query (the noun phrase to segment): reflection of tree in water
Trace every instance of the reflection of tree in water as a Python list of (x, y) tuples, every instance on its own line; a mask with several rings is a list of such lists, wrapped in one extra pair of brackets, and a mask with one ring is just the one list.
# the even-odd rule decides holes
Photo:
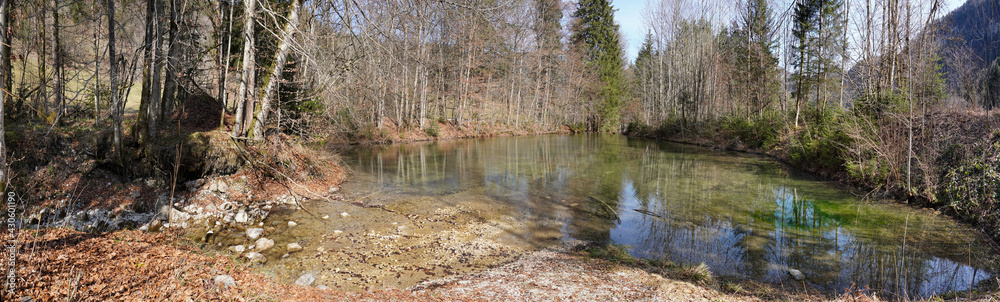
[[(850, 197), (824, 185), (793, 178), (773, 162), (730, 156), (719, 156), (704, 149), (611, 136), (589, 135), (467, 140), (379, 147), (368, 153), (359, 152), (354, 169), (381, 176), (380, 183), (406, 194), (445, 194), (481, 188), (483, 194), (508, 205), (531, 219), (564, 222), (563, 228), (540, 225), (530, 232), (563, 234), (582, 239), (629, 244), (636, 256), (670, 260), (688, 264), (707, 263), (715, 274), (739, 276), (766, 281), (787, 280), (786, 268), (801, 269), (808, 277), (807, 282), (823, 289), (837, 291), (854, 283), (881, 291), (912, 296), (952, 289), (965, 289), (973, 269), (962, 265), (965, 253), (947, 254), (952, 260), (930, 256), (939, 252), (916, 248), (956, 239), (938, 235), (944, 229), (925, 216), (902, 217), (897, 211), (850, 203)], [(902, 249), (903, 225), (907, 226), (909, 248)], [(977, 280), (987, 277), (980, 273)]]

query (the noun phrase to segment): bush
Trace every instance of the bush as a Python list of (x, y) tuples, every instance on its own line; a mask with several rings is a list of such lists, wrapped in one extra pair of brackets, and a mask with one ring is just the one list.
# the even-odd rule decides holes
[(725, 118), (721, 121), (720, 132), (728, 137), (740, 139), (749, 149), (760, 149), (767, 150), (772, 149), (780, 143), (780, 133), (783, 126), (782, 119), (773, 114), (767, 114), (752, 119), (730, 116)]
[(439, 136), (440, 129), (438, 123), (433, 123), (432, 121), (429, 126), (424, 129), (425, 133), (430, 136), (436, 138)]
[(938, 192), (938, 198), (956, 213), (986, 227), (986, 231), (994, 238), (1000, 237), (1000, 213), (996, 207), (1000, 199), (1000, 133), (993, 135), (992, 140), (975, 144), (967, 149), (957, 146), (952, 146), (942, 155), (942, 159), (954, 160), (958, 163), (944, 169), (941, 188)]
[(807, 109), (806, 116), (809, 122), (805, 130), (797, 132), (790, 140), (790, 147), (788, 151), (791, 162), (799, 166), (811, 168), (818, 171), (839, 171), (845, 167), (845, 161), (843, 155), (843, 149), (852, 143), (850, 138), (843, 130), (842, 120), (838, 111), (828, 110)]

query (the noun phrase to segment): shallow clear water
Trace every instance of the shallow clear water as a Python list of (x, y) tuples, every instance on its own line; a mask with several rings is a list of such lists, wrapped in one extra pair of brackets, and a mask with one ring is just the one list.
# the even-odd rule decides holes
[[(987, 250), (976, 243), (975, 232), (926, 210), (917, 210), (891, 203), (871, 204), (833, 184), (791, 171), (772, 160), (740, 154), (718, 152), (698, 147), (607, 135), (544, 136), (457, 140), (356, 148), (340, 152), (352, 172), (344, 191), (358, 197), (375, 190), (390, 203), (406, 202), (411, 210), (439, 206), (441, 200), (463, 201), (440, 196), (472, 196), (475, 203), (495, 204), (508, 217), (525, 220), (525, 227), (509, 233), (516, 239), (536, 248), (572, 238), (627, 245), (634, 256), (688, 264), (706, 263), (713, 274), (769, 282), (793, 282), (786, 270), (795, 268), (806, 275), (805, 283), (825, 291), (842, 292), (846, 287), (869, 288), (884, 297), (923, 296), (968, 288), (991, 275), (979, 265)], [(420, 200), (436, 200), (423, 206)]]

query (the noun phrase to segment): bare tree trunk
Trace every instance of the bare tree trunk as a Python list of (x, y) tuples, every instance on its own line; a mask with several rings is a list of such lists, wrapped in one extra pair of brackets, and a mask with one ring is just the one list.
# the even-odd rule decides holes
[(178, 74), (181, 69), (178, 65), (179, 50), (181, 41), (178, 36), (179, 32), (178, 24), (180, 16), (178, 16), (177, 0), (170, 0), (170, 16), (169, 21), (170, 25), (169, 29), (170, 35), (168, 43), (168, 48), (165, 72), (164, 89), (162, 93), (159, 116), (159, 119), (164, 119), (172, 110), (173, 105), (176, 101), (178, 86)]
[(63, 95), (63, 85), (62, 81), (63, 75), (63, 66), (62, 47), (60, 38), (59, 9), (59, 4), (58, 0), (53, 0), (53, 5), (51, 13), (53, 20), (53, 40), (54, 44), (53, 55), (53, 69), (54, 73), (53, 78), (53, 104), (57, 111), (56, 120), (59, 121), (66, 112), (65, 103)]
[[(232, 40), (232, 23), (234, 7), (233, 6), (233, 2), (229, 2), (229, 15), (226, 32), (224, 36), (226, 41), (225, 52), (222, 58), (225, 62), (219, 65), (224, 66), (219, 83), (219, 94), (218, 98), (222, 104), (222, 108), (220, 114), (220, 122), (219, 124), (220, 128), (224, 126), (226, 109), (228, 102), (228, 77), (230, 65), (230, 61)], [(220, 5), (224, 2), (221, 0)]]
[(48, 5), (48, 1), (40, 1), (40, 13), (36, 14), (37, 18), (37, 22), (36, 22), (39, 34), (39, 49), (37, 55), (39, 59), (38, 72), (39, 81), (38, 86), (39, 90), (36, 98), (38, 107), (41, 108), (40, 112), (46, 119), (50, 115), (48, 101), (48, 83), (46, 67), (48, 63), (46, 51), (47, 47), (47, 39), (45, 38), (47, 34), (46, 18), (44, 13)]
[(161, 75), (164, 62), (162, 53), (163, 31), (161, 22), (163, 14), (162, 0), (152, 0), (155, 12), (154, 19), (154, 35), (151, 56), (151, 61), (147, 64), (152, 64), (150, 90), (147, 117), (148, 122), (147, 135), (147, 139), (142, 142), (144, 146), (150, 139), (155, 139), (155, 135), (159, 118), (162, 113), (161, 98), (162, 80)]
[(8, 12), (11, 10), (11, 0), (0, 0), (0, 55), (3, 55), (0, 59), (0, 68), (2, 68), (2, 73), (0, 73), (0, 84), (2, 84), (2, 89), (0, 89), (0, 189), (6, 190), (7, 184), (6, 145), (4, 131), (4, 121), (5, 113), (4, 106), (9, 100), (10, 85), (8, 84), (11, 76), (9, 66), (11, 65), (10, 50), (10, 32), (8, 29), (10, 21)]
[(109, 76), (109, 82), (111, 102), (113, 113), (113, 149), (115, 153), (114, 158), (119, 165), (123, 164), (124, 160), (123, 133), (123, 120), (124, 102), (120, 100), (117, 79), (117, 73), (118, 69), (117, 64), (118, 60), (115, 45), (116, 41), (115, 36), (115, 15), (114, 0), (106, 0), (108, 20), (108, 47), (110, 63)]
[(245, 9), (244, 14), (244, 44), (242, 74), (240, 84), (237, 93), (237, 104), (236, 121), (233, 127), (233, 135), (239, 137), (245, 136), (250, 125), (250, 117), (255, 107), (254, 103), (255, 95), (255, 69), (254, 44), (255, 9), (256, 5), (255, 0), (244, 0)]
[(289, 13), (286, 24), (281, 36), (275, 61), (269, 78), (262, 95), (261, 104), (261, 109), (254, 119), (253, 136), (254, 140), (262, 140), (264, 133), (264, 124), (266, 120), (272, 104), (276, 98), (278, 88), (281, 81), (285, 65), (290, 48), (291, 41), (298, 26), (299, 18), (300, 0), (293, 0)]

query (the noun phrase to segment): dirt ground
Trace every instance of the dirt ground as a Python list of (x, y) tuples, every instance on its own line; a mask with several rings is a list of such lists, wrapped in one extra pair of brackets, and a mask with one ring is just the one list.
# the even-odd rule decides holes
[[(760, 300), (753, 297), (729, 294), (688, 282), (668, 279), (639, 269), (575, 255), (569, 249), (549, 249), (529, 254), (515, 261), (483, 272), (449, 277), (445, 279), (423, 283), (410, 289), (390, 289), (361, 292), (349, 292), (277, 283), (250, 265), (226, 256), (201, 252), (194, 244), (169, 233), (148, 233), (137, 231), (122, 231), (96, 235), (61, 229), (45, 229), (23, 231), (16, 241), (21, 251), (15, 263), (16, 272), (15, 287), (12, 293), (5, 288), (1, 296), (3, 301), (23, 301), (28, 297), (35, 301), (201, 301), (205, 300), (240, 301), (315, 301), (324, 300), (369, 301), (375, 300), (414, 301), (547, 301), (570, 300), (595, 301), (718, 301), (749, 301)], [(218, 275), (229, 275), (235, 280), (236, 286), (227, 288), (212, 281)]]

